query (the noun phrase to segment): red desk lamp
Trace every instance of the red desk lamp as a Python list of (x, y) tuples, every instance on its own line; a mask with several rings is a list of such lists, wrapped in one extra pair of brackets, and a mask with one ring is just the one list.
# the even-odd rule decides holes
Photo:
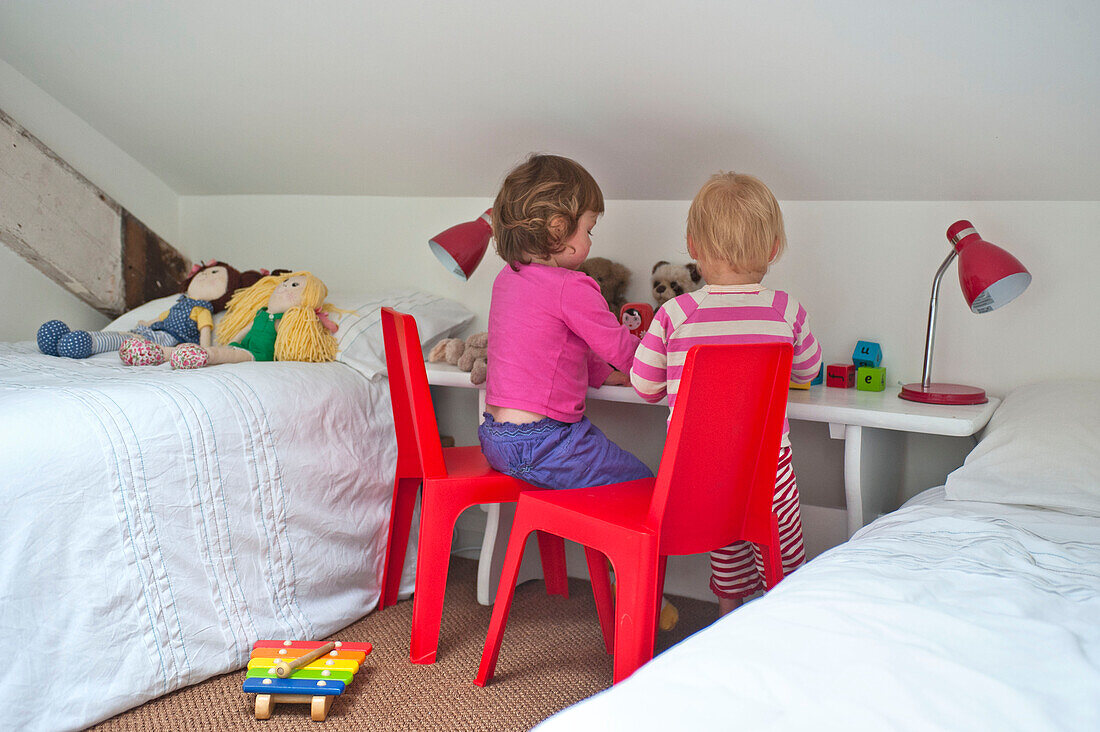
[(434, 254), (451, 272), (464, 281), (468, 279), (480, 262), (486, 252), (492, 234), (491, 225), (491, 208), (477, 219), (453, 226), (431, 239), (429, 245)]
[(953, 248), (935, 275), (931, 296), (922, 379), (921, 383), (905, 384), (899, 394), (901, 398), (917, 402), (952, 405), (985, 403), (988, 399), (981, 388), (955, 384), (930, 382), (939, 284), (951, 261), (958, 257), (959, 278), (964, 297), (973, 312), (979, 314), (987, 313), (1013, 300), (1027, 288), (1031, 281), (1031, 274), (1016, 258), (1001, 248), (983, 240), (969, 221), (961, 220), (951, 225), (947, 231), (947, 237)]

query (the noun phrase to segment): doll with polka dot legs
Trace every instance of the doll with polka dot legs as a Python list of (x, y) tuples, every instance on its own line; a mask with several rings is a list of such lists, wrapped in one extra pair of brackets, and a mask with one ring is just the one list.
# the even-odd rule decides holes
[(326, 302), (327, 289), (322, 281), (310, 273), (304, 271), (265, 277), (251, 287), (236, 293), (227, 306), (226, 316), (218, 326), (216, 336), (219, 345), (182, 344), (177, 346), (165, 346), (135, 339), (127, 342), (120, 351), (123, 360), (136, 365), (154, 365), (168, 361), (177, 369), (192, 369), (210, 365), (256, 361), (291, 360), (316, 362), (333, 361), (338, 347), (333, 334), (337, 328), (327, 315), (338, 310)]
[(37, 332), (37, 341), (40, 351), (48, 355), (84, 359), (96, 354), (119, 350), (123, 343), (134, 336), (166, 346), (173, 346), (183, 342), (212, 343), (213, 315), (222, 311), (234, 290), (253, 284), (266, 273), (252, 270), (241, 272), (223, 262), (211, 260), (204, 264), (196, 264), (184, 284), (183, 291), (178, 300), (154, 322), (142, 321), (132, 332), (93, 331), (71, 330), (61, 320), (52, 320), (42, 325)]

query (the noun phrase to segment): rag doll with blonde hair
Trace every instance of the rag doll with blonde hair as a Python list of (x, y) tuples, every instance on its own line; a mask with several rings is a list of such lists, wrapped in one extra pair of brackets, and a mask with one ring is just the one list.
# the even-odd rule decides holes
[(215, 337), (219, 345), (204, 347), (193, 344), (165, 347), (146, 342), (129, 342), (128, 359), (136, 365), (155, 365), (168, 360), (174, 368), (191, 369), (211, 365), (252, 361), (295, 361), (322, 362), (335, 360), (337, 343), (333, 335), (337, 327), (329, 318), (329, 313), (341, 311), (326, 302), (328, 290), (321, 280), (306, 270), (265, 277), (251, 287), (238, 291), (229, 301), (224, 319), (216, 326)]

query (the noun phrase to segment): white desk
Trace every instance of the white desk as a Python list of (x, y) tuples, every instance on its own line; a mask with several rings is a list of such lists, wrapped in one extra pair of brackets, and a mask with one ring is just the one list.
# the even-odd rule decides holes
[[(883, 393), (815, 386), (808, 390), (790, 390), (788, 402), (788, 419), (828, 423), (831, 438), (844, 440), (844, 485), (849, 536), (879, 515), (894, 509), (901, 453), (905, 433), (914, 433), (962, 437), (974, 435), (984, 427), (1001, 401), (992, 397), (986, 404), (967, 406), (926, 405), (899, 399), (899, 387), (887, 388)], [(492, 602), (510, 527), (511, 505), (490, 504), (482, 507), (489, 515), (479, 564), (478, 599), (484, 605)], [(470, 384), (469, 374), (449, 365), (428, 363), (427, 368), (428, 380), (431, 385), (479, 389), (479, 418), (484, 409), (484, 388)], [(647, 404), (629, 387), (604, 386), (588, 390), (587, 399)], [(667, 411), (667, 401), (656, 403)]]

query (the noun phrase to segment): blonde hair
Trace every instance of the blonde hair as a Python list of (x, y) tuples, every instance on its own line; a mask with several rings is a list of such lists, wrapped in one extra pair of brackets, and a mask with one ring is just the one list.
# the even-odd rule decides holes
[(777, 260), (787, 247), (782, 214), (776, 198), (763, 182), (750, 175), (726, 172), (714, 175), (704, 184), (693, 200), (688, 215), (687, 234), (692, 240), (697, 258), (726, 261), (737, 273), (765, 275), (771, 262)]
[(226, 345), (238, 334), (252, 323), (257, 311), (266, 305), (274, 289), (285, 280), (298, 276), (305, 276), (300, 304), (286, 311), (278, 328), (275, 345), (275, 360), (317, 362), (334, 361), (338, 345), (334, 337), (321, 322), (316, 312), (319, 308), (323, 313), (345, 312), (325, 302), (328, 292), (324, 283), (307, 270), (265, 277), (250, 287), (238, 290), (228, 302), (225, 315), (216, 328), (216, 338), (219, 344)]
[[(507, 175), (492, 207), (492, 229), (498, 255), (515, 269), (534, 258), (545, 258), (564, 250), (563, 242), (575, 233), (580, 217), (588, 210), (600, 215), (605, 210), (602, 192), (592, 176), (577, 162), (561, 156), (533, 154)], [(560, 215), (567, 222), (564, 231), (551, 228), (551, 220)]]

